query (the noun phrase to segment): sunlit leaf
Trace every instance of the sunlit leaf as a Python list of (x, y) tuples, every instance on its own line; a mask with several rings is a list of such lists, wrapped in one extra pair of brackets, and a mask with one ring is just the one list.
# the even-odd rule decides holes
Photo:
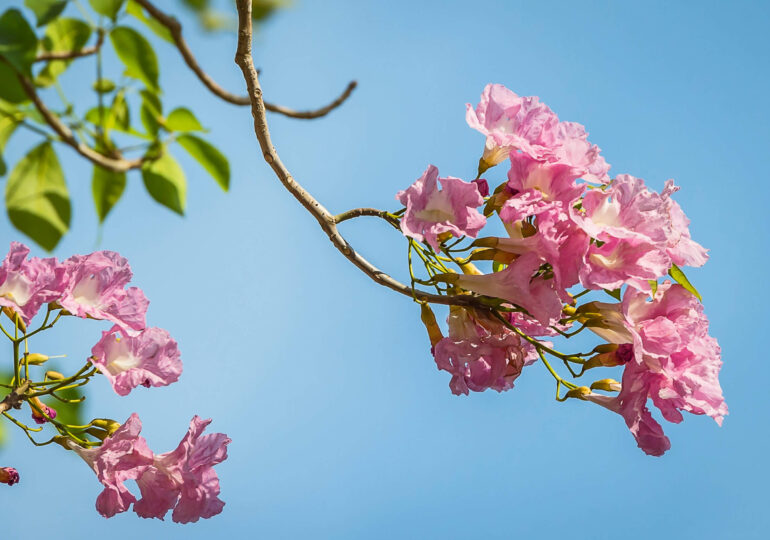
[(181, 107), (171, 111), (165, 121), (165, 128), (169, 131), (181, 132), (196, 131), (206, 131), (191, 111), (186, 108)]
[(216, 148), (201, 138), (189, 134), (177, 136), (177, 142), (201, 165), (206, 169), (222, 188), (225, 192), (229, 189), (230, 177), (230, 167), (227, 158)]
[(126, 75), (140, 80), (149, 88), (155, 91), (159, 91), (158, 82), (159, 71), (157, 58), (151, 45), (141, 34), (129, 27), (120, 26), (113, 29), (110, 33), (110, 38), (117, 55), (126, 67)]
[(92, 88), (98, 93), (102, 94), (106, 94), (111, 92), (115, 90), (116, 84), (111, 80), (106, 78), (102, 78), (97, 80), (93, 83)]
[[(43, 49), (48, 52), (59, 52), (79, 50), (85, 46), (91, 35), (91, 28), (82, 20), (67, 18), (58, 18), (46, 28), (45, 36), (42, 41)], [(35, 79), (36, 85), (45, 87), (53, 84), (58, 76), (66, 70), (73, 60), (53, 60), (48, 62)]]
[[(0, 15), (0, 55), (16, 69), (22, 73), (29, 74), (36, 55), (37, 43), (37, 38), (33, 30), (19, 10), (11, 9)], [(6, 79), (2, 78), (3, 85)]]
[(9, 107), (4, 105), (4, 106), (0, 108), (0, 176), (5, 176), (7, 169), (3, 156), (3, 152), (8, 140), (14, 132), (19, 123), (18, 115)]
[(141, 92), (142, 102), (140, 110), (140, 119), (148, 134), (154, 137), (158, 134), (160, 127), (164, 121), (162, 114), (162, 105), (158, 96), (150, 91), (144, 90)]
[(52, 20), (59, 16), (66, 6), (68, 0), (25, 0), (24, 4), (34, 12), (37, 20), (37, 26), (40, 27), (46, 25)]
[(669, 274), (675, 281), (681, 285), (688, 291), (698, 298), (702, 303), (702, 298), (700, 294), (690, 282), (682, 270), (676, 265), (672, 264)]
[(145, 163), (142, 169), (142, 175), (146, 189), (155, 200), (178, 214), (183, 215), (186, 203), (186, 181), (183, 170), (172, 156), (165, 151), (158, 159)]
[(88, 0), (93, 10), (101, 15), (106, 16), (115, 21), (118, 14), (125, 0)]
[(104, 221), (111, 210), (119, 200), (123, 193), (126, 185), (126, 174), (122, 172), (114, 172), (95, 165), (93, 170), (92, 183), (92, 192), (96, 211), (100, 224)]
[(142, 22), (153, 32), (158, 36), (170, 43), (175, 43), (168, 29), (156, 20), (145, 15), (143, 8), (139, 4), (132, 0), (128, 0), (126, 3), (126, 12)]
[(36, 147), (20, 160), (10, 174), (6, 185), (5, 196), (7, 212), (10, 220), (16, 228), (47, 250), (52, 250), (69, 228), (71, 210), (69, 196), (63, 173), (57, 157), (50, 142), (45, 142)]

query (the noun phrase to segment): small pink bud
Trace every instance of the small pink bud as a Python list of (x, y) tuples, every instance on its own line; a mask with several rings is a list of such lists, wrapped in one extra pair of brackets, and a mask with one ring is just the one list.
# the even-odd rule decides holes
[(489, 187), (488, 183), (485, 179), (481, 178), (471, 181), (477, 186), (478, 190), (482, 197), (486, 197), (489, 196)]
[(0, 482), (11, 486), (19, 482), (20, 477), (16, 469), (11, 467), (2, 467), (0, 470)]

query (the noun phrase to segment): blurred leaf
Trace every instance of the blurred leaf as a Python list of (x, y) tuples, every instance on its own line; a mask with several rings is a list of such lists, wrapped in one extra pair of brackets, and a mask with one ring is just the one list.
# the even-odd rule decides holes
[(193, 113), (187, 108), (180, 107), (172, 111), (165, 120), (165, 128), (170, 131), (182, 132), (193, 131), (206, 131), (199, 122)]
[(183, 216), (186, 203), (186, 180), (183, 172), (177, 161), (166, 151), (156, 160), (147, 162), (142, 168), (142, 175), (147, 191), (156, 201), (177, 213)]
[(217, 182), (224, 191), (228, 191), (230, 180), (230, 167), (227, 158), (216, 148), (204, 140), (192, 135), (181, 135), (177, 137), (177, 142), (201, 165), (206, 169)]
[(287, 2), (283, 0), (252, 0), (252, 18), (256, 21), (263, 22), (272, 15), (279, 9), (286, 6)]
[(118, 201), (123, 194), (126, 184), (126, 174), (114, 172), (95, 165), (93, 170), (92, 183), (92, 192), (96, 211), (99, 218), (99, 222), (103, 223), (110, 211)]
[[(83, 403), (65, 403), (50, 397), (42, 398), (45, 403), (57, 411), (57, 415), (56, 420), (69, 425), (82, 425), (88, 422), (84, 418), (84, 408)], [(56, 392), (58, 396), (64, 399), (79, 399), (83, 394), (84, 387), (61, 390)], [(46, 367), (46, 369), (60, 371), (64, 368), (51, 365)]]
[(111, 80), (106, 78), (102, 78), (97, 80), (93, 83), (92, 87), (97, 93), (104, 94), (109, 93), (115, 90), (116, 84)]
[(508, 266), (503, 263), (496, 261), (493, 260), (492, 264), (493, 272), (499, 272), (505, 269)]
[(69, 226), (71, 211), (69, 196), (64, 176), (56, 154), (50, 142), (44, 142), (33, 149), (16, 164), (8, 179), (5, 192), (6, 206), (10, 220), (16, 228), (28, 236), (46, 250), (51, 251), (67, 231)]
[(111, 128), (126, 132), (130, 131), (130, 114), (124, 91), (120, 91), (114, 96), (110, 111), (110, 115), (112, 120), (112, 124)]
[(183, 3), (188, 7), (196, 11), (202, 11), (210, 7), (210, 0), (183, 0)]
[(67, 4), (67, 0), (25, 0), (24, 4), (35, 13), (37, 21), (37, 27), (44, 26), (61, 14)]
[(128, 0), (126, 3), (126, 12), (142, 22), (153, 32), (158, 36), (168, 42), (173, 44), (174, 41), (168, 29), (153, 18), (150, 18), (146, 16), (142, 7), (132, 0)]
[[(43, 49), (48, 52), (60, 52), (80, 50), (85, 46), (91, 35), (91, 28), (81, 20), (69, 18), (59, 18), (49, 25), (46, 29), (45, 35), (42, 41)], [(52, 85), (60, 74), (64, 72), (73, 60), (53, 60), (48, 62), (35, 79), (35, 85), (45, 87)]]
[(651, 294), (653, 298), (655, 297), (657, 290), (658, 286), (658, 282), (655, 280), (648, 280), (648, 282), (651, 288)]
[(140, 119), (148, 134), (156, 139), (160, 127), (164, 121), (162, 114), (162, 105), (158, 96), (146, 90), (141, 91), (142, 101), (140, 112)]
[(621, 290), (619, 287), (618, 289), (612, 290), (603, 289), (608, 295), (615, 299), (619, 301), (621, 300)]
[(125, 75), (141, 80), (149, 88), (155, 91), (159, 91), (158, 83), (159, 69), (156, 55), (150, 43), (140, 34), (131, 28), (121, 26), (113, 29), (110, 33), (110, 38), (117, 55), (126, 67)]
[(7, 169), (3, 156), (4, 147), (11, 136), (14, 132), (19, 123), (17, 116), (12, 110), (6, 110), (4, 104), (0, 111), (0, 176), (5, 176)]
[(688, 291), (694, 295), (698, 300), (702, 302), (702, 298), (700, 294), (690, 282), (682, 270), (676, 265), (672, 264), (669, 274), (675, 281), (681, 285)]
[[(14, 68), (23, 73), (31, 74), (31, 66), (36, 56), (37, 38), (34, 32), (18, 9), (9, 9), (0, 16), (0, 56), (4, 57)], [(3, 85), (6, 79), (2, 79)]]
[(93, 10), (99, 14), (109, 17), (114, 22), (125, 0), (88, 0)]
[(0, 92), (0, 99), (13, 103), (21, 103), (29, 100), (29, 99), (18, 80), (15, 72), (12, 67), (8, 65), (4, 62), (0, 61)]

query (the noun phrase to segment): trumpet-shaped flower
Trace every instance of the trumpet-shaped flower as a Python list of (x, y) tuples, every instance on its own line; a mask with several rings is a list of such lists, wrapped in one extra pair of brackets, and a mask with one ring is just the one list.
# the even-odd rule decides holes
[(124, 288), (131, 279), (132, 273), (127, 260), (115, 252), (101, 251), (84, 256), (74, 256), (64, 262), (69, 276), (69, 282), (59, 302), (67, 311), (77, 316), (112, 321), (128, 333), (134, 333), (145, 328), (145, 316), (149, 302), (142, 291), (136, 287)]
[(139, 517), (163, 519), (167, 512), (173, 508), (172, 520), (181, 523), (196, 522), (200, 518), (209, 518), (220, 513), (225, 503), (218, 498), (220, 490), (218, 476), (212, 467), (227, 458), (227, 446), (231, 441), (226, 435), (219, 433), (203, 435), (204, 430), (211, 420), (203, 420), (196, 416), (191, 421), (188, 432), (175, 450), (164, 454), (156, 455), (152, 467), (136, 480), (143, 497), (133, 506)]
[(59, 298), (65, 285), (65, 270), (54, 258), (41, 259), (34, 257), (28, 260), (29, 247), (17, 242), (12, 242), (9, 252), (0, 267), (0, 306), (9, 308), (18, 313), (26, 325), (35, 316), (42, 304), (50, 302)]
[[(439, 248), (438, 235), (448, 232), (454, 235), (475, 237), (480, 229), (486, 224), (486, 218), (476, 209), (484, 202), (477, 185), (454, 177), (438, 178), (438, 169), (431, 164), (423, 174), (413, 185), (397, 194), (396, 198), (407, 208), (401, 223), (401, 228), (404, 235), (429, 244), (438, 252)], [(439, 179), (442, 186), (441, 190), (437, 189)]]
[(177, 381), (182, 371), (182, 365), (177, 344), (164, 329), (156, 328), (146, 328), (133, 337), (127, 334), (116, 324), (111, 330), (103, 332), (102, 337), (92, 349), (91, 362), (107, 377), (116, 393), (125, 396), (134, 388), (140, 385), (147, 387), (154, 386), (165, 386)]

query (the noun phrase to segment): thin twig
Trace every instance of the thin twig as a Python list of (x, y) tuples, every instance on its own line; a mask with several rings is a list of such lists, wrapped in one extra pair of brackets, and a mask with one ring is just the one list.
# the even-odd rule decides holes
[(104, 29), (97, 29), (98, 35), (97, 42), (92, 46), (82, 48), (78, 50), (64, 51), (53, 51), (40, 53), (32, 62), (39, 62), (55, 60), (69, 60), (92, 55), (97, 53), (103, 45), (104, 37)]
[(266, 119), (266, 106), (262, 97), (262, 92), (252, 58), (252, 25), (250, 0), (237, 0), (237, 6), (239, 22), (237, 51), (235, 57), (236, 64), (241, 68), (247, 87), (250, 98), (255, 131), (264, 159), (270, 166), (281, 183), (314, 218), (336, 248), (351, 262), (374, 281), (406, 296), (420, 301), (446, 305), (485, 306), (480, 298), (474, 295), (443, 296), (415, 290), (393, 278), (377, 268), (355, 251), (337, 229), (335, 216), (331, 213), (296, 181), (280, 159), (272, 143)]
[[(173, 40), (188, 67), (192, 70), (203, 84), (215, 95), (232, 104), (246, 106), (251, 105), (251, 96), (241, 96), (228, 92), (217, 83), (201, 68), (182, 35), (182, 27), (177, 19), (163, 12), (148, 0), (136, 0), (147, 12), (153, 18), (168, 29)], [(333, 101), (327, 105), (316, 110), (297, 111), (284, 106), (267, 103), (263, 103), (266, 110), (284, 115), (288, 117), (300, 119), (313, 119), (322, 117), (338, 107), (347, 100), (357, 85), (357, 81), (351, 81), (343, 92)]]

